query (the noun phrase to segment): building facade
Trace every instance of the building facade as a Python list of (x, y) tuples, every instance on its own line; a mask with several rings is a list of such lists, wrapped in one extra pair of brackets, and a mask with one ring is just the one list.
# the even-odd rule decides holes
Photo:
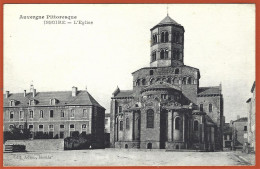
[(26, 90), (22, 93), (10, 93), (8, 90), (4, 96), (4, 131), (8, 131), (15, 126), (21, 128), (26, 128), (30, 129), (30, 138), (40, 138), (46, 133), (50, 138), (62, 138), (79, 135), (80, 134), (92, 134), (97, 147), (103, 147), (104, 141), (104, 123), (105, 109), (85, 90), (77, 90), (77, 87), (73, 87), (71, 91), (40, 92), (37, 92), (31, 85), (31, 91), (26, 94)]
[(248, 108), (248, 128), (247, 126), (248, 130), (248, 140), (247, 140), (249, 144), (249, 145), (254, 152), (255, 150), (255, 112), (256, 108), (255, 99), (255, 82), (254, 82), (251, 89), (252, 97), (247, 100)]
[(111, 102), (110, 125), (110, 142), (112, 147), (121, 148), (176, 149), (220, 150), (221, 150), (223, 142), (222, 136), (223, 120), (223, 99), (221, 85), (212, 87), (199, 87), (200, 74), (199, 69), (185, 65), (184, 62), (184, 27), (179, 24), (167, 15), (160, 23), (151, 28), (151, 44), (150, 67), (144, 67), (132, 73), (133, 79), (133, 90), (121, 90), (118, 88), (114, 91)]
[(246, 144), (247, 140), (247, 134), (248, 128), (247, 130), (248, 123), (248, 119), (247, 117), (243, 117), (241, 118), (238, 116), (237, 120), (231, 122), (232, 126), (232, 132), (233, 142), (232, 147), (233, 145), (232, 149), (234, 150), (238, 149), (242, 149), (245, 142)]

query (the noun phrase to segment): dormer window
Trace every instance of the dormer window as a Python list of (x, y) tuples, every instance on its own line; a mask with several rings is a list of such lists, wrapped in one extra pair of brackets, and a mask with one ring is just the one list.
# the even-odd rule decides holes
[(50, 105), (56, 105), (57, 101), (57, 99), (53, 98), (55, 99), (50, 99)]
[(36, 100), (32, 99), (33, 100), (29, 100), (29, 105), (32, 106), (36, 104)]
[(13, 106), (15, 106), (15, 100), (11, 100), (10, 103), (11, 108)]

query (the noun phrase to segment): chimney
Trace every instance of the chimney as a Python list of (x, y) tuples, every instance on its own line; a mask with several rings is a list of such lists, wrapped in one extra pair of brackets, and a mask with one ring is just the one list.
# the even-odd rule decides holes
[(24, 97), (26, 97), (26, 90), (24, 90)]
[(6, 91), (6, 98), (10, 97), (9, 96), (9, 91)]
[(240, 115), (237, 115), (237, 119), (240, 119)]
[(74, 87), (73, 85), (72, 90), (72, 95), (74, 98), (77, 94), (77, 87)]
[(33, 89), (33, 94), (32, 92), (34, 98), (36, 95), (36, 89)]

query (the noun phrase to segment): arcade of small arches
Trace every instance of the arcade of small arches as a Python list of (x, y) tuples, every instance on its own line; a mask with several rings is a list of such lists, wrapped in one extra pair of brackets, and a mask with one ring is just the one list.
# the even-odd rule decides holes
[[(152, 43), (153, 45), (159, 42), (164, 43), (169, 42), (169, 38), (170, 40), (169, 35), (171, 34), (167, 31), (163, 31), (159, 34), (153, 34), (152, 37)], [(176, 43), (182, 43), (183, 41), (183, 34), (182, 34), (178, 32), (174, 32), (172, 37), (172, 41)], [(160, 41), (159, 39), (160, 37)]]
[[(152, 62), (157, 60), (160, 59), (169, 59), (169, 53), (170, 53), (168, 49), (167, 48), (165, 49), (160, 49), (159, 54), (160, 57), (157, 57), (157, 52), (156, 50), (152, 52)], [(170, 54), (172, 59), (182, 60), (182, 56), (183, 56), (182, 52), (178, 49), (174, 49), (172, 52), (172, 54)]]
[(155, 83), (156, 82), (166, 82), (170, 84), (181, 85), (179, 84), (188, 85), (196, 84), (196, 80), (195, 80), (191, 77), (185, 77), (181, 78), (175, 77), (167, 77), (169, 78), (163, 77), (157, 77), (155, 78), (153, 77), (149, 79), (149, 80), (148, 82), (145, 78), (137, 79), (135, 82), (135, 86), (145, 86), (149, 84), (150, 85)]

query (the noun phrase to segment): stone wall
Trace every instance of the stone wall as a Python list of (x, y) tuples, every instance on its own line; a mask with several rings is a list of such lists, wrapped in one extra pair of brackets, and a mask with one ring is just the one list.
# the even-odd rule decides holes
[(58, 150), (64, 150), (64, 140), (62, 139), (37, 139), (33, 140), (9, 140), (5, 142), (5, 145), (15, 144), (14, 145), (18, 144), (25, 145), (26, 147), (26, 151), (41, 151)]

